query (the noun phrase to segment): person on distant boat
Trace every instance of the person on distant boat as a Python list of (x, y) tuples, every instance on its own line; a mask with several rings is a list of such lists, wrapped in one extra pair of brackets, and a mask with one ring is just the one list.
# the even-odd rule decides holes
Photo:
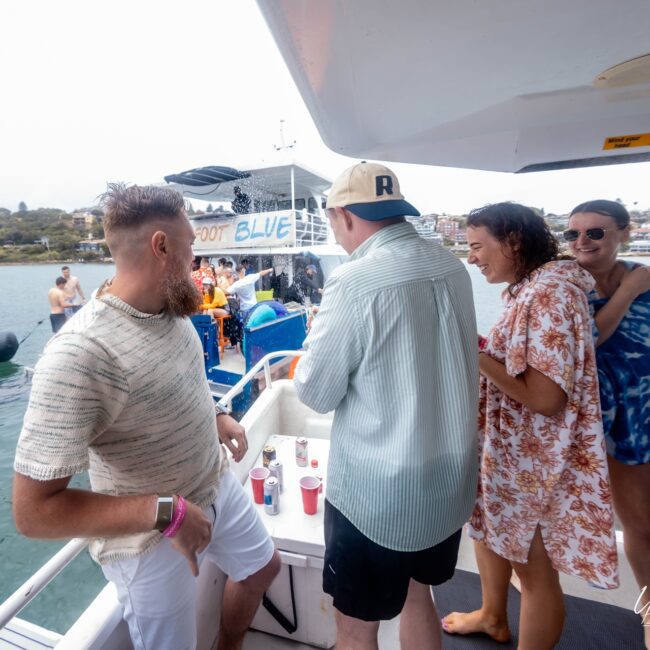
[(558, 243), (542, 218), (529, 208), (515, 203), (499, 203), (472, 211), (467, 219), (468, 263), (476, 265), (490, 283), (508, 283), (503, 314), (480, 345), (479, 363), (481, 372), (479, 417), (481, 468), (476, 504), (467, 530), (474, 544), (481, 581), (483, 603), (481, 609), (470, 613), (452, 613), (443, 618), (443, 629), (449, 633), (465, 634), (482, 632), (503, 643), (510, 637), (506, 608), (508, 588), (513, 568), (521, 583), (521, 607), (518, 641), (520, 648), (552, 649), (560, 641), (564, 620), (564, 606), (558, 571), (573, 575), (603, 589), (618, 587), (618, 567), (611, 498), (599, 404), (597, 374), (587, 296), (594, 283), (592, 277), (573, 260), (558, 260)]
[(48, 298), (50, 306), (50, 320), (53, 333), (57, 333), (65, 323), (67, 319), (65, 312), (66, 308), (70, 308), (70, 304), (64, 290), (67, 280), (62, 276), (58, 276), (55, 281), (55, 286), (50, 289), (48, 293)]
[[(71, 275), (70, 267), (66, 265), (61, 267), (62, 277), (67, 281), (63, 290), (69, 304), (66, 308), (66, 315), (68, 318), (74, 315), (86, 302), (85, 296), (80, 284), (79, 279), (75, 276)], [(76, 301), (78, 296), (82, 303), (77, 303)]]
[(272, 268), (266, 269), (259, 272), (246, 275), (246, 268), (240, 265), (235, 269), (239, 279), (225, 289), (227, 294), (235, 294), (239, 298), (240, 308), (244, 315), (250, 309), (257, 304), (255, 292), (255, 284), (261, 278), (273, 272)]
[(255, 271), (249, 259), (245, 258), (241, 260), (240, 265), (244, 267), (246, 270), (246, 275), (247, 275), (251, 274), (256, 272)]
[(204, 313), (214, 317), (230, 315), (227, 309), (228, 301), (224, 293), (220, 288), (216, 287), (214, 281), (209, 277), (204, 277), (202, 281), (203, 301), (201, 309)]
[(227, 293), (227, 289), (235, 282), (234, 272), (231, 268), (225, 267), (219, 275), (217, 279), (217, 286), (225, 293)]
[[(429, 587), (449, 580), (454, 575), (462, 529), (473, 509), (478, 471), (477, 462), (478, 355), (476, 349), (476, 326), (470, 278), (462, 263), (446, 250), (421, 238), (404, 216), (420, 214), (401, 194), (397, 177), (389, 168), (375, 163), (360, 163), (346, 170), (334, 181), (327, 202), (327, 216), (338, 243), (350, 254), (350, 261), (338, 267), (327, 281), (321, 303), (293, 377), (299, 400), (320, 413), (336, 410), (332, 429), (325, 510), (324, 590), (333, 596), (337, 627), (337, 648), (376, 649), (379, 622), (400, 615), (400, 639), (402, 648), (440, 648), (442, 634)], [(385, 272), (388, 266), (402, 269), (397, 276)]]
[[(202, 345), (188, 316), (196, 312), (201, 297), (190, 276), (194, 232), (185, 213), (183, 196), (168, 187), (111, 185), (103, 197), (105, 235), (116, 266), (116, 275), (46, 348), (35, 369), (31, 396), (16, 451), (14, 467), (13, 511), (17, 530), (30, 537), (58, 539), (78, 537), (90, 538), (90, 553), (116, 588), (134, 647), (173, 650), (196, 647), (196, 579), (202, 562), (209, 559), (228, 574), (223, 595), (218, 649), (239, 648), (263, 596), (280, 569), (280, 558), (248, 494), (230, 469), (221, 441), (239, 462), (248, 449), (244, 428), (214, 403), (205, 374)], [(70, 488), (71, 476), (89, 470), (91, 490)]]
[(201, 291), (202, 289), (202, 282), (205, 277), (212, 279), (213, 283), (217, 281), (214, 273), (210, 267), (210, 263), (208, 258), (202, 257), (200, 261), (199, 268), (195, 271), (191, 272), (191, 277), (198, 290)]
[(317, 279), (317, 266), (310, 264), (305, 267), (300, 269), (295, 275), (293, 283), (288, 289), (286, 298), (304, 305), (307, 298), (314, 305), (320, 304), (322, 293), (323, 291)]
[(235, 186), (233, 189), (235, 197), (231, 204), (232, 211), (236, 214), (248, 214), (250, 211), (251, 201), (249, 196), (241, 191), (241, 189), (239, 186)]
[[(616, 259), (620, 246), (630, 237), (630, 215), (623, 205), (615, 201), (594, 200), (578, 205), (571, 213), (567, 231), (563, 234), (578, 263), (594, 277), (596, 285), (589, 298), (594, 310), (596, 349), (601, 406), (614, 508), (622, 525), (625, 552), (640, 589), (650, 585), (650, 510), (648, 506), (650, 491), (650, 266)], [(637, 608), (647, 612), (650, 604), (650, 594), (647, 588)], [(650, 649), (650, 615), (645, 622), (645, 645)]]

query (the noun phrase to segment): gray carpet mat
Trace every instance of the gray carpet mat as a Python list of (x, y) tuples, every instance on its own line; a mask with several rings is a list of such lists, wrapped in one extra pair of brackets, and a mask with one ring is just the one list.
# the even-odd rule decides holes
[[(565, 595), (566, 618), (561, 641), (556, 647), (560, 650), (644, 650), (643, 635), (639, 616), (632, 611), (633, 602), (629, 610), (611, 605), (594, 602), (586, 599)], [(438, 613), (441, 618), (453, 611), (473, 611), (481, 606), (481, 588), (478, 574), (457, 570), (452, 580), (433, 589)], [(513, 649), (517, 647), (517, 633), (520, 605), (520, 593), (510, 585), (508, 601), (508, 620), (513, 635), (510, 642), (503, 644), (498, 643), (483, 635), (460, 636), (443, 633), (443, 649), (448, 650), (480, 650)]]

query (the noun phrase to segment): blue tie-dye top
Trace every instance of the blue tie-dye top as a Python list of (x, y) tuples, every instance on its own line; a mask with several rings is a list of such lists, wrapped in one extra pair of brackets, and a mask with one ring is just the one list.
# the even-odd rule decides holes
[[(608, 453), (625, 464), (634, 465), (650, 462), (650, 290), (636, 298), (612, 336), (596, 349), (603, 421)], [(589, 298), (595, 314), (607, 302), (608, 298), (599, 298), (593, 291)], [(631, 269), (638, 265), (627, 263)]]

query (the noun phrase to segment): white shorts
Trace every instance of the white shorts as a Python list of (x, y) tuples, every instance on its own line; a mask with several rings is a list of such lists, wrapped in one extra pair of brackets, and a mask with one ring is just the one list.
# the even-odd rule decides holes
[[(196, 645), (196, 580), (193, 576), (186, 558), (172, 548), (170, 540), (166, 538), (152, 551), (142, 556), (101, 566), (106, 578), (115, 584), (135, 650), (193, 650)], [(262, 569), (271, 561), (274, 551), (273, 544), (249, 497), (233, 473), (228, 470), (221, 479), (216, 501), (203, 511), (213, 521), (211, 542), (199, 557), (199, 566), (207, 557), (234, 581), (239, 582)]]

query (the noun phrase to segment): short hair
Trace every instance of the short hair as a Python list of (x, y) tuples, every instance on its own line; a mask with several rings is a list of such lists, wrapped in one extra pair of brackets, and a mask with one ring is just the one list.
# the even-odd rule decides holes
[(241, 258), (240, 265), (243, 266), (248, 266), (250, 263), (248, 259), (247, 258), (243, 258), (242, 260)]
[(225, 268), (233, 269), (233, 262), (231, 261), (226, 261), (225, 264)]
[[(67, 284), (67, 280), (62, 276), (60, 276), (56, 278), (55, 283), (58, 286)], [(66, 268), (68, 267), (64, 267), (62, 268)]]
[(100, 202), (104, 209), (103, 227), (108, 231), (138, 227), (144, 223), (160, 219), (172, 220), (177, 218), (184, 213), (185, 208), (183, 196), (172, 188), (149, 185), (145, 186), (132, 185), (128, 187), (123, 183), (110, 183), (107, 187), (107, 191), (99, 197)]
[(571, 216), (578, 213), (590, 212), (613, 218), (619, 229), (623, 229), (630, 225), (630, 215), (626, 208), (618, 201), (602, 200), (593, 200), (582, 203), (574, 208), (569, 215)]
[(61, 267), (61, 271), (70, 270), (70, 267), (66, 265), (65, 265)]
[(558, 258), (559, 250), (559, 245), (557, 240), (542, 217), (529, 207), (520, 204), (509, 202), (488, 205), (471, 211), (467, 220), (467, 226), (484, 226), (499, 242), (512, 246), (515, 254), (514, 264), (515, 284), (521, 281), (542, 265)]
[(246, 271), (246, 267), (241, 264), (239, 264), (236, 268), (236, 272), (238, 273), (241, 271)]

